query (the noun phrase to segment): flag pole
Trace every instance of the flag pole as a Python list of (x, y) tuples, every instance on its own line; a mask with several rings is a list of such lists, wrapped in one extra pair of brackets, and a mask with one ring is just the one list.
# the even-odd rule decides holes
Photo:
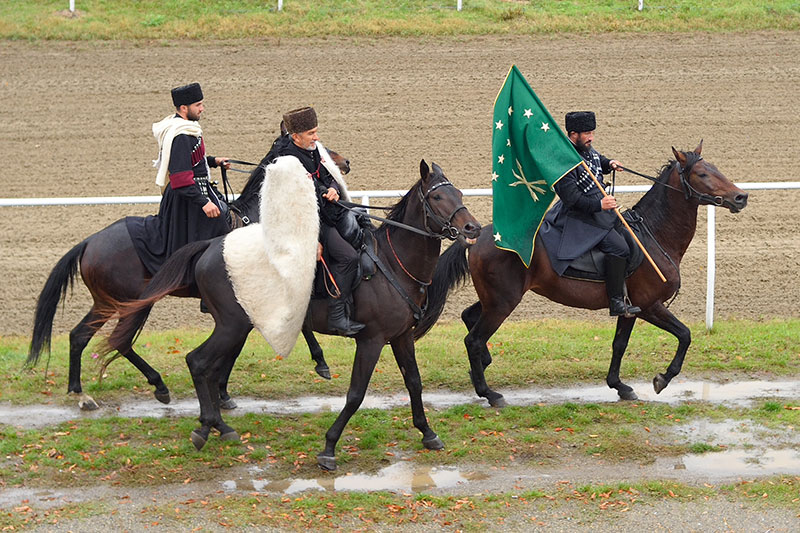
[[(614, 209), (617, 216), (622, 222), (625, 227), (633, 238), (660, 278), (662, 282), (666, 282), (666, 279), (652, 258), (617, 208)], [(604, 196), (608, 196), (604, 188), (592, 172), (585, 161), (582, 161), (581, 163)]]

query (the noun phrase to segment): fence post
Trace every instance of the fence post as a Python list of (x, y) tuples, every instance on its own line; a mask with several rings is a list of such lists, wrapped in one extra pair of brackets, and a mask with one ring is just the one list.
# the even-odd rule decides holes
[(71, 13), (74, 13), (75, 11), (75, 0), (70, 0), (69, 5), (69, 9)]
[(462, 9), (462, 0), (457, 0), (457, 11), (461, 11)]
[(640, 11), (644, 10), (643, 9), (644, 0), (639, 0), (638, 5), (638, 10)]
[(277, 10), (280, 11), (282, 10), (283, 2), (283, 0), (278, 0)]
[(707, 205), (707, 212), (707, 284), (706, 307), (706, 316), (705, 320), (706, 326), (706, 330), (709, 331), (713, 328), (714, 314), (715, 269), (715, 217), (716, 213), (714, 205)]

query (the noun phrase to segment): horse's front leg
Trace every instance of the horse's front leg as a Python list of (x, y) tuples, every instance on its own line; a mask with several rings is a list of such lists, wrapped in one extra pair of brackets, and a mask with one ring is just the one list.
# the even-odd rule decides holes
[(624, 400), (635, 400), (639, 398), (634, 392), (633, 388), (622, 382), (620, 378), (620, 372), (621, 362), (628, 345), (631, 333), (635, 323), (636, 317), (627, 318), (621, 315), (617, 321), (617, 325), (614, 339), (612, 343), (612, 358), (606, 380), (609, 387), (616, 389), (620, 398)]
[(674, 356), (665, 373), (660, 373), (655, 376), (653, 380), (654, 389), (657, 394), (664, 390), (673, 378), (680, 373), (685, 356), (691, 343), (691, 331), (670, 312), (662, 303), (658, 303), (639, 314), (640, 317), (653, 325), (674, 335), (678, 340), (678, 347)]
[(444, 444), (434, 431), (430, 427), (424, 409), (421, 396), (422, 390), (421, 378), (415, 356), (415, 349), (413, 337), (413, 333), (409, 331), (401, 337), (393, 340), (391, 344), (395, 358), (402, 375), (409, 394), (414, 426), (423, 434), (422, 443), (426, 449), (439, 450), (444, 448)]
[(326, 433), (326, 442), (324, 450), (317, 457), (318, 464), (322, 469), (331, 471), (336, 469), (335, 448), (347, 423), (363, 402), (370, 379), (379, 358), (384, 342), (383, 338), (373, 338), (368, 340), (358, 339), (353, 365), (350, 384), (344, 407), (335, 421)]

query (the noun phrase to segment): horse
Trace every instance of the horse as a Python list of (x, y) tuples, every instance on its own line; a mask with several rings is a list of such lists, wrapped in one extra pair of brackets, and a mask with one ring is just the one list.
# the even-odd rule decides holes
[[(422, 444), (427, 449), (442, 449), (445, 445), (430, 427), (424, 412), (421, 396), (422, 384), (415, 356), (415, 326), (424, 311), (427, 288), (440, 254), (442, 238), (459, 239), (468, 244), (475, 241), (481, 230), (480, 224), (462, 203), (462, 193), (446, 177), (438, 165), (433, 164), (431, 169), (423, 159), (420, 163), (420, 178), (390, 211), (382, 225), (365, 231), (376, 244), (370, 255), (379, 267), (373, 276), (360, 282), (354, 292), (355, 319), (366, 326), (355, 335), (356, 348), (349, 388), (344, 408), (326, 434), (324, 450), (317, 457), (318, 465), (325, 470), (336, 470), (335, 447), (348, 421), (362, 403), (371, 377), (384, 345), (390, 344), (409, 393), (414, 424), (423, 435)], [(153, 304), (165, 296), (180, 291), (202, 293), (215, 321), (214, 330), (205, 342), (187, 354), (186, 360), (191, 372), (200, 406), (200, 427), (192, 431), (191, 439), (198, 451), (206, 444), (212, 428), (218, 430), (222, 440), (239, 440), (238, 433), (222, 420), (217, 379), (232, 366), (253, 327), (250, 317), (237, 300), (230, 279), (217, 273), (226, 269), (220, 237), (212, 240), (190, 243), (176, 252), (153, 278), (139, 300), (126, 303), (119, 312), (120, 321), (107, 340), (107, 351), (128, 350), (135, 337), (142, 328)], [(324, 298), (311, 300), (305, 316), (304, 327), (323, 334), (333, 334), (327, 328), (328, 301)]]
[[(33, 330), (26, 366), (31, 367), (37, 363), (43, 351), (50, 352), (53, 320), (60, 301), (64, 304), (68, 289), (72, 288), (79, 269), (81, 278), (92, 296), (93, 302), (88, 312), (70, 332), (70, 347), (68, 379), (68, 394), (77, 395), (80, 410), (96, 410), (98, 406), (94, 399), (83, 391), (81, 381), (81, 359), (83, 351), (97, 331), (108, 319), (104, 310), (111, 309), (110, 302), (134, 300), (141, 294), (151, 277), (135, 250), (123, 217), (83, 240), (66, 253), (53, 268), (37, 300)], [(240, 196), (230, 203), (231, 210), (249, 223), (259, 220), (259, 197), (266, 164), (275, 157), (269, 152), (250, 174)], [(155, 399), (166, 404), (170, 402), (170, 394), (159, 373), (134, 351), (120, 352), (145, 376), (149, 384), (153, 386)], [(317, 372), (330, 380), (330, 372), (322, 354), (322, 350), (311, 332), (304, 332)], [(344, 175), (350, 171), (350, 163), (348, 159), (331, 150), (330, 155)], [(233, 409), (236, 405), (227, 392), (227, 376), (219, 383), (225, 408)], [(175, 296), (193, 296), (188, 294)]]
[[(698, 205), (715, 205), (736, 213), (746, 206), (748, 195), (725, 177), (716, 167), (701, 157), (702, 141), (693, 152), (681, 152), (671, 148), (675, 158), (663, 166), (655, 183), (632, 209), (648, 230), (642, 242), (667, 280), (663, 282), (649, 263), (643, 262), (626, 281), (631, 303), (643, 309), (636, 316), (618, 316), (612, 347), (612, 357), (606, 381), (609, 387), (617, 390), (619, 399), (636, 400), (635, 390), (620, 380), (620, 365), (637, 317), (674, 335), (678, 341), (677, 351), (666, 371), (655, 376), (653, 382), (654, 391), (659, 394), (680, 371), (691, 340), (690, 330), (669, 311), (664, 303), (676, 294), (680, 285), (679, 265), (696, 232)], [(498, 249), (493, 243), (493, 226), (488, 226), (465, 257), (465, 247), (456, 242), (442, 254), (434, 278), (446, 283), (449, 290), (464, 282), (470, 275), (479, 300), (464, 310), (460, 316), (469, 331), (464, 340), (468, 354), (471, 380), (478, 396), (486, 398), (492, 407), (506, 406), (503, 395), (488, 387), (484, 372), (493, 360), (486, 343), (518, 304), (527, 291), (532, 291), (562, 305), (594, 310), (608, 307), (605, 284), (559, 276), (553, 271), (546, 251), (538, 235), (530, 267), (526, 268), (515, 253)]]

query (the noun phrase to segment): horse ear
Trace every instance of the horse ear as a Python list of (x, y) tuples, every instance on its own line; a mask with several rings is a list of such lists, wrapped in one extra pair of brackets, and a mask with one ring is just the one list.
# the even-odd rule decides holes
[(687, 162), (687, 159), (684, 153), (678, 151), (673, 147), (672, 146), (672, 151), (676, 159), (681, 165), (681, 166), (685, 166)]
[(703, 140), (701, 139), (700, 143), (694, 151), (697, 155), (700, 155), (702, 150), (702, 148)]
[(423, 158), (420, 162), (420, 175), (423, 180), (425, 179), (429, 176), (430, 170), (427, 164)]
[(281, 136), (289, 135), (288, 134), (288, 130), (283, 120), (281, 120), (280, 126)]

